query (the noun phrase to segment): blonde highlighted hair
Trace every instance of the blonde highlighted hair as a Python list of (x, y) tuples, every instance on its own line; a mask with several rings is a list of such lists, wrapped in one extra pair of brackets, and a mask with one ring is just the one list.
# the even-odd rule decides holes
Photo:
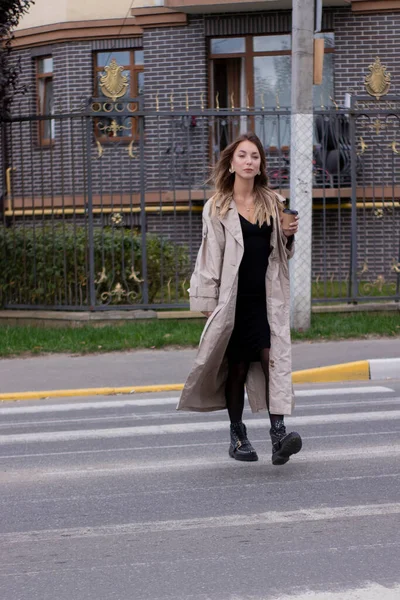
[(211, 179), (214, 183), (216, 191), (212, 201), (212, 214), (219, 212), (219, 216), (223, 217), (228, 211), (233, 195), (233, 191), (235, 178), (235, 174), (229, 171), (232, 162), (233, 156), (239, 144), (245, 141), (249, 141), (255, 145), (259, 152), (261, 160), (260, 169), (260, 174), (255, 176), (253, 189), (254, 199), (254, 220), (260, 227), (265, 223), (270, 224), (270, 220), (275, 214), (276, 205), (283, 211), (284, 206), (276, 193), (268, 187), (268, 179), (266, 173), (266, 158), (264, 149), (260, 140), (254, 133), (250, 132), (241, 135), (227, 147), (222, 151), (219, 159), (213, 170)]

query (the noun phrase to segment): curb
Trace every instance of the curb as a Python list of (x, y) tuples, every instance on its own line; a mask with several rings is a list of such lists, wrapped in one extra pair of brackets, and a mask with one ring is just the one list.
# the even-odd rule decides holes
[[(294, 384), (313, 383), (322, 383), (352, 381), (381, 380), (400, 378), (400, 358), (394, 359), (372, 359), (297, 371), (292, 373), (292, 380)], [(55, 390), (22, 392), (13, 392), (0, 394), (0, 401), (33, 400), (68, 397), (85, 396), (151, 393), (173, 391), (182, 391), (184, 384), (161, 384), (157, 385), (122, 387), (109, 387)]]

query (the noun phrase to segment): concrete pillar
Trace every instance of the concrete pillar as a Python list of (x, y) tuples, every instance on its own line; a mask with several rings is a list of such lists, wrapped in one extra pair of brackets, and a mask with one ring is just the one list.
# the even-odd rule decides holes
[(299, 231), (296, 237), (296, 251), (290, 265), (291, 273), (291, 327), (297, 330), (309, 328), (311, 320), (311, 258), (312, 236), (312, 170), (313, 148), (313, 49), (314, 27), (314, 0), (293, 0), (292, 37), (291, 137), (290, 150), (290, 208), (298, 210), (300, 218)]

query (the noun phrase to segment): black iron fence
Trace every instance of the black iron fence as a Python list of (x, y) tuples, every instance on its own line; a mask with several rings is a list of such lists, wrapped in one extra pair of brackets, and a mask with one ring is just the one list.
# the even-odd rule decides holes
[[(241, 132), (256, 130), (266, 150), (270, 186), (288, 196), (290, 185), (290, 113), (286, 110), (243, 109), (221, 110), (174, 108), (167, 110), (144, 110), (139, 99), (104, 103), (104, 99), (94, 99), (77, 111), (58, 112), (49, 116), (19, 115), (1, 122), (1, 163), (3, 186), (0, 202), (0, 304), (8, 308), (49, 308), (67, 310), (107, 310), (113, 308), (172, 308), (188, 306), (189, 278), (201, 239), (201, 211), (205, 200), (212, 194), (209, 172), (224, 147)], [(377, 298), (399, 301), (400, 265), (400, 192), (399, 103), (367, 105), (360, 100), (350, 109), (317, 110), (314, 116), (313, 193), (313, 302), (355, 302)]]

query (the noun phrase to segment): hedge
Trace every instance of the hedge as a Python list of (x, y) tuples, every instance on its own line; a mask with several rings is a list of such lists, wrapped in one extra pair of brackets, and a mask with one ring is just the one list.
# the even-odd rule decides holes
[[(38, 305), (89, 305), (89, 268), (88, 229), (85, 225), (58, 224), (53, 227), (48, 225), (0, 228), (0, 303)], [(97, 303), (129, 304), (142, 302), (142, 241), (140, 233), (116, 227), (95, 227), (93, 232), (94, 240), (95, 281)], [(146, 234), (147, 266), (147, 275), (150, 303), (188, 300), (187, 289), (190, 275), (190, 262), (187, 248), (155, 234)]]

